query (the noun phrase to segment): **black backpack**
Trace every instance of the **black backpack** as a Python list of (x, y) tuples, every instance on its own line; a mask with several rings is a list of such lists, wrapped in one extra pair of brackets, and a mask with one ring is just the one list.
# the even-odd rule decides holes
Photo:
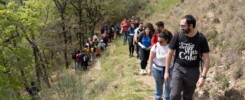
[(76, 59), (76, 52), (75, 50), (72, 54), (72, 59)]
[(82, 62), (86, 62), (89, 61), (89, 56), (84, 52), (82, 52), (80, 58)]

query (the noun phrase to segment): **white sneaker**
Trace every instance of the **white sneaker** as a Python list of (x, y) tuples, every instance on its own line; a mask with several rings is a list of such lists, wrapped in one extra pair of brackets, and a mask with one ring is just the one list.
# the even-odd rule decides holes
[(144, 68), (143, 73), (146, 74), (147, 74), (147, 72)]
[(140, 75), (143, 75), (144, 74), (144, 70), (142, 69), (141, 68)]

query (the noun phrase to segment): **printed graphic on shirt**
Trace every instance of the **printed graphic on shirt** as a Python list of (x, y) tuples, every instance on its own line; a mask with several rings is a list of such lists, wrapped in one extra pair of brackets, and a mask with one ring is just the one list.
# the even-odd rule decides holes
[(197, 60), (198, 56), (198, 52), (195, 48), (194, 50), (195, 46), (195, 44), (189, 43), (180, 42), (179, 44), (179, 48), (180, 52), (179, 53), (179, 57), (180, 59), (184, 59), (188, 61), (193, 61)]

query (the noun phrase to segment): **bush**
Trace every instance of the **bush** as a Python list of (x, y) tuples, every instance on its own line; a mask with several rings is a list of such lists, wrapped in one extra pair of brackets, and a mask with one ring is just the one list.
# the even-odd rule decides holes
[(237, 79), (243, 76), (243, 69), (244, 68), (240, 67), (233, 72), (233, 76), (236, 80)]
[(240, 40), (237, 45), (236, 49), (237, 49), (239, 53), (244, 50), (245, 50), (245, 39), (241, 40)]
[(228, 88), (230, 84), (229, 83), (229, 79), (226, 77), (225, 76), (222, 80), (222, 89), (224, 89)]
[(208, 40), (208, 41), (213, 39), (216, 38), (216, 37), (218, 33), (217, 31), (213, 30), (212, 31), (208, 31), (206, 34), (206, 36)]

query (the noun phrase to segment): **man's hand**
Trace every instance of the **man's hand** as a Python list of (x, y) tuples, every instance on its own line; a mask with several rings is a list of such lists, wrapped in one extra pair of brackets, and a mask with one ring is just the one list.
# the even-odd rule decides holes
[(200, 88), (204, 86), (205, 82), (205, 79), (201, 77), (201, 79), (200, 77), (196, 85), (196, 86)]

